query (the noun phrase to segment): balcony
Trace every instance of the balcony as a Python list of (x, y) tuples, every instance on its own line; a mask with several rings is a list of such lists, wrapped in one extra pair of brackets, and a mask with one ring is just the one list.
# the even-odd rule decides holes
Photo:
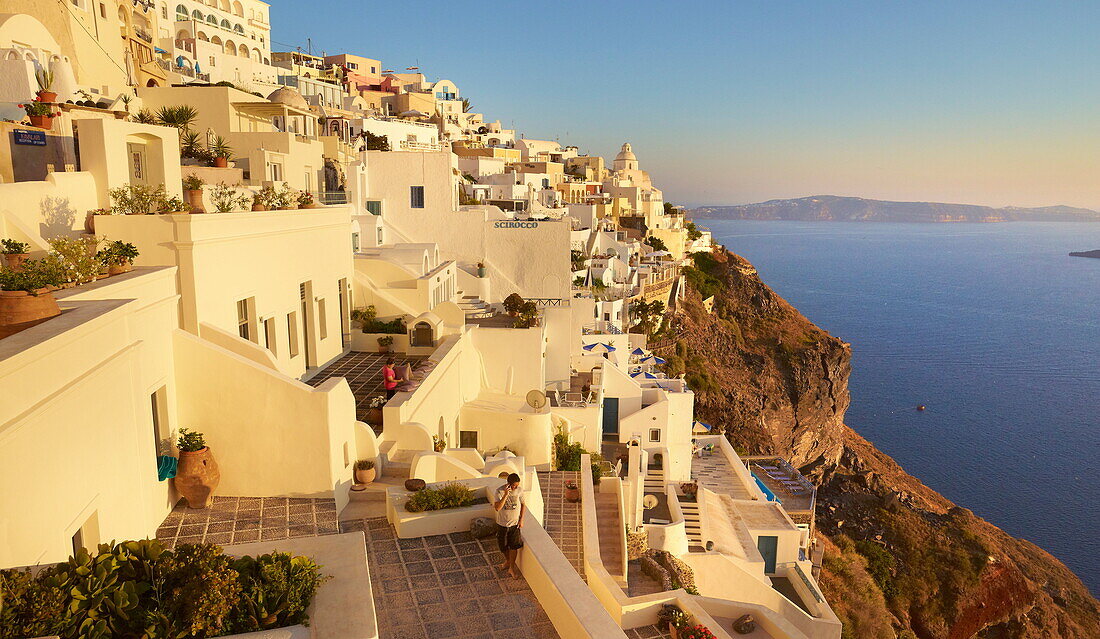
[(442, 148), (440, 144), (436, 143), (431, 143), (408, 141), (399, 141), (399, 150), (408, 151), (440, 151)]

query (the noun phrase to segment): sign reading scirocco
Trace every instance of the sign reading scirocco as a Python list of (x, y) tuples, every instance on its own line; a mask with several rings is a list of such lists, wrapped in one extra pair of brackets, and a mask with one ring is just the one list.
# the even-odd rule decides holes
[(498, 221), (494, 223), (494, 228), (536, 228), (539, 226), (539, 222), (535, 221)]

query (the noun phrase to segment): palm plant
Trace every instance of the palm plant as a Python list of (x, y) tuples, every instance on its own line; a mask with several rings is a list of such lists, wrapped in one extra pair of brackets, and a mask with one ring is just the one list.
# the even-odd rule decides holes
[(233, 154), (233, 150), (224, 138), (219, 135), (215, 135), (211, 141), (209, 146), (209, 150), (212, 156), (216, 158), (222, 158), (231, 159)]
[(197, 111), (189, 105), (177, 105), (173, 106), (164, 106), (159, 109), (156, 114), (157, 123), (166, 126), (177, 128), (182, 136), (183, 132), (189, 130), (191, 126), (198, 117)]
[(461, 102), (462, 106), (462, 113), (469, 113), (472, 107), (470, 100), (467, 98), (462, 98)]
[(142, 108), (134, 117), (134, 120), (139, 123), (146, 124), (157, 124), (158, 122), (156, 115), (146, 108)]
[(40, 92), (50, 92), (54, 79), (54, 75), (53, 71), (42, 68), (35, 71), (35, 78)]

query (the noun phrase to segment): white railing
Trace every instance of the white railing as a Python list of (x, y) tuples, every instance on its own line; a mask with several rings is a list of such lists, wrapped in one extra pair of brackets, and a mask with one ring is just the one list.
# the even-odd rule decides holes
[(399, 146), (401, 150), (412, 151), (439, 151), (442, 147), (437, 143), (416, 142), (404, 140), (399, 142)]

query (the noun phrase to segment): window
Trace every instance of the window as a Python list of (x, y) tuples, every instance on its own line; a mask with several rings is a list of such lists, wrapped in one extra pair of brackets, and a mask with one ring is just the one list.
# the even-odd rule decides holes
[(168, 18), (168, 14), (167, 7), (164, 3), (161, 6), (161, 18), (165, 20), (169, 19)]
[(273, 181), (282, 181), (283, 170), (282, 164), (273, 162), (269, 164), (270, 170), (270, 179)]
[(656, 428), (649, 429), (649, 442), (661, 442), (661, 430)]
[(243, 298), (237, 302), (237, 312), (238, 330), (240, 337), (247, 340), (251, 340), (251, 332), (249, 323), (248, 300)]
[(100, 15), (102, 19), (106, 19), (107, 15), (106, 14), (106, 10), (104, 2), (99, 4)]
[(411, 208), (416, 208), (420, 209), (424, 208), (424, 186), (410, 186), (410, 204)]
[(75, 556), (82, 549), (95, 549), (100, 542), (99, 535), (99, 528), (98, 515), (97, 511), (93, 511), (84, 524), (72, 535), (72, 547)]
[(478, 431), (463, 431), (459, 430), (459, 448), (465, 448), (478, 449)]
[(263, 321), (264, 346), (270, 350), (274, 354), (276, 354), (276, 341), (275, 322), (274, 318), (268, 318)]
[(297, 356), (299, 353), (297, 312), (292, 312), (287, 315), (288, 335), (289, 356), (292, 358)]
[(322, 340), (327, 338), (327, 319), (326, 300), (324, 298), (317, 300), (318, 312), (319, 333), (320, 339)]
[(377, 231), (377, 245), (381, 246), (382, 245), (384, 244), (383, 237), (383, 228), (378, 226)]
[(352, 238), (353, 252), (359, 252), (361, 244), (360, 243), (360, 233), (352, 233)]
[(366, 208), (368, 212), (373, 215), (381, 215), (381, 207), (382, 203), (378, 200), (367, 200), (366, 203)]
[(339, 300), (340, 322), (342, 338), (345, 346), (350, 342), (350, 323), (349, 314), (350, 312), (348, 300), (348, 291), (347, 278), (338, 280)]

